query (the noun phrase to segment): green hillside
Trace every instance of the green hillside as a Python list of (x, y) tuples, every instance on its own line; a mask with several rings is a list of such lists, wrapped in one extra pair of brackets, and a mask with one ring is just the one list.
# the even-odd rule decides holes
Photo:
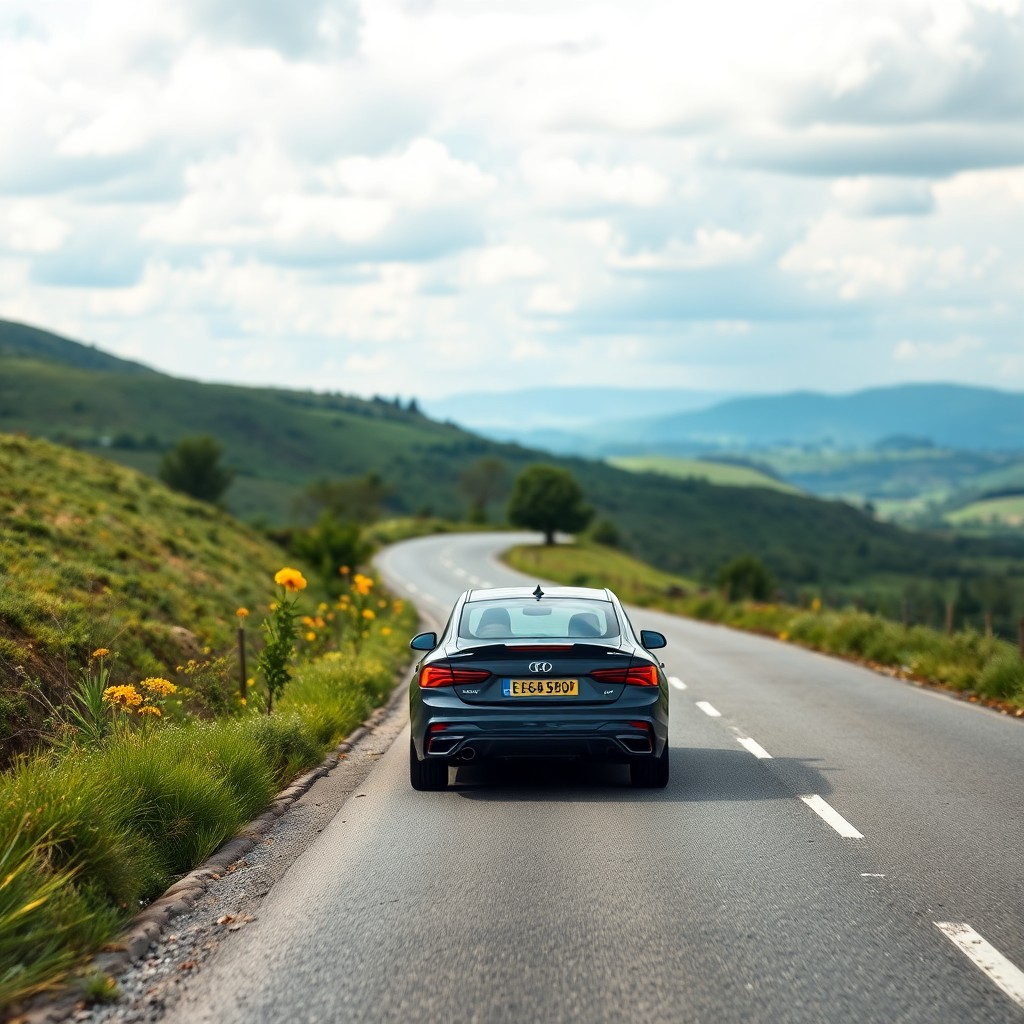
[(34, 743), (33, 727), (42, 708), (27, 692), (26, 680), (37, 682), (42, 696), (56, 701), (95, 648), (106, 647), (116, 654), (115, 673), (166, 676), (177, 664), (207, 648), (231, 651), (238, 607), (266, 605), (272, 573), (285, 564), (285, 554), (261, 535), (214, 508), (176, 494), (150, 478), (97, 457), (29, 438), (0, 435), (0, 748), (26, 748)]
[(792, 494), (799, 493), (798, 489), (768, 474), (748, 466), (732, 463), (664, 456), (618, 456), (606, 459), (611, 465), (633, 472), (650, 472), (683, 479), (699, 479), (720, 486), (763, 487)]
[(79, 368), (97, 370), (112, 370), (124, 373), (151, 374), (157, 372), (141, 364), (119, 358), (96, 348), (73, 341), (56, 334), (24, 324), (0, 319), (0, 357), (9, 358), (20, 357), (45, 360)]
[[(625, 549), (666, 570), (698, 579), (713, 579), (721, 565), (744, 551), (761, 556), (784, 587), (810, 583), (846, 587), (879, 577), (891, 583), (910, 576), (944, 581), (1024, 557), (1024, 546), (1006, 537), (992, 542), (909, 533), (871, 518), (851, 506), (759, 487), (720, 487), (701, 479), (673, 479), (662, 474), (627, 472), (600, 462), (554, 456), (484, 439), (391, 402), (339, 395), (205, 384), (162, 375), (89, 370), (47, 360), (42, 354), (36, 359), (0, 357), (0, 430), (22, 432), (90, 450), (154, 474), (162, 452), (182, 436), (209, 433), (220, 439), (237, 478), (225, 497), (229, 509), (242, 517), (280, 525), (293, 519), (292, 501), (311, 480), (377, 473), (393, 491), (388, 511), (400, 515), (431, 513), (453, 519), (465, 518), (468, 502), (458, 485), (464, 470), (483, 455), (503, 460), (510, 480), (526, 465), (540, 461), (558, 463), (576, 474), (597, 514), (616, 523)], [(496, 502), (491, 518), (502, 516)]]

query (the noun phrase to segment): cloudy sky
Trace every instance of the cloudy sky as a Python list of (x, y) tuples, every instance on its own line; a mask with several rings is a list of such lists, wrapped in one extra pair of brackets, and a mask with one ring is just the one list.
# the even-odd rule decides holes
[(0, 317), (28, 321), (183, 376), (371, 394), (436, 395), (546, 383), (685, 387), (733, 391), (848, 390), (903, 381), (946, 380), (1024, 389), (1024, 12), (1018, 0), (488, 0), (4, 0), (0, 14)]

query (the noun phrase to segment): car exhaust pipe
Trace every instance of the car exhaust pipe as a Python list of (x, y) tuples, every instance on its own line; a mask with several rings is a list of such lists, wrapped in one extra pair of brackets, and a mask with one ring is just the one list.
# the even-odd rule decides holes
[(471, 761), (475, 758), (476, 754), (475, 748), (471, 746), (466, 746), (458, 753), (458, 760), (467, 762)]
[(620, 736), (618, 739), (629, 753), (634, 754), (648, 754), (653, 753), (653, 745), (650, 737), (626, 736)]

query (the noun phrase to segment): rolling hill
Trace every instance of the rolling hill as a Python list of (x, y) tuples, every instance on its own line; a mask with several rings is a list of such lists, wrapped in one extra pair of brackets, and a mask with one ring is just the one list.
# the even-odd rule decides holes
[(342, 395), (205, 384), (111, 364), (99, 370), (81, 367), (65, 348), (57, 362), (48, 348), (21, 345), (16, 356), (0, 356), (0, 431), (23, 432), (98, 453), (153, 474), (163, 451), (180, 437), (208, 432), (225, 444), (226, 460), (239, 475), (225, 497), (230, 510), (246, 518), (281, 524), (292, 519), (291, 502), (311, 480), (377, 473), (392, 489), (391, 512), (463, 518), (469, 504), (458, 488), (461, 473), (483, 455), (502, 459), (510, 479), (530, 462), (546, 461), (568, 467), (577, 477), (598, 514), (617, 523), (625, 547), (655, 565), (696, 578), (712, 579), (720, 566), (739, 553), (750, 552), (762, 557), (782, 584), (851, 587), (873, 578), (929, 577), (941, 581), (1024, 553), (1024, 547), (1008, 538), (987, 542), (910, 533), (877, 521), (848, 505), (754, 487), (719, 487), (698, 479), (679, 480), (652, 473), (634, 473), (577, 458), (560, 458), (511, 444), (499, 444), (387, 401), (360, 399)]

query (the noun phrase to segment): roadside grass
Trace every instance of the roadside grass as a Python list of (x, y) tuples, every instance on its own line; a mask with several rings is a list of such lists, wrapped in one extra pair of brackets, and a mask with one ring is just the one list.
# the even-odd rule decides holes
[(646, 605), (669, 595), (679, 596), (695, 588), (695, 582), (659, 570), (615, 549), (590, 542), (580, 542), (568, 545), (536, 546), (516, 546), (504, 557), (512, 567), (528, 575), (535, 574), (573, 586), (608, 587), (616, 592), (621, 599), (634, 604)]
[(93, 748), (67, 747), (22, 759), (0, 779), (0, 835), (10, 837), (0, 856), (0, 1007), (6, 1007), (62, 980), (116, 933), (119, 926), (259, 813), (288, 780), (315, 764), (392, 692), (397, 673), (407, 660), (406, 640), (415, 627), (413, 610), (403, 606), (382, 615), (357, 655), (332, 652), (299, 668), (272, 716), (259, 713), (256, 698), (242, 716), (157, 725), (149, 730), (119, 730), (111, 740)]
[(662, 573), (618, 551), (590, 543), (549, 547), (520, 545), (505, 556), (512, 568), (572, 585), (609, 586), (628, 602), (770, 636), (836, 656), (859, 660), (895, 676), (938, 685), (1024, 717), (1024, 664), (1015, 645), (969, 628), (949, 635), (923, 625), (906, 626), (864, 611), (822, 608), (818, 600), (807, 610), (784, 604), (727, 601), (717, 592), (698, 593), (692, 581)]

